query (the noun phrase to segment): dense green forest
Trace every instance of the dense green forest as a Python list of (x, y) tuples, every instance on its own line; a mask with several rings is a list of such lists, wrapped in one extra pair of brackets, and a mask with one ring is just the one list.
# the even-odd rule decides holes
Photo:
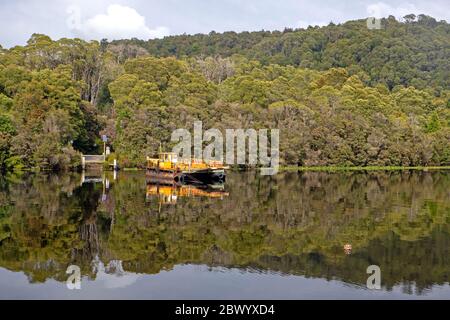
[(80, 164), (79, 153), (102, 153), (101, 133), (108, 135), (113, 152), (122, 167), (142, 166), (146, 155), (155, 155), (160, 144), (166, 149), (171, 148), (170, 133), (177, 128), (191, 129), (194, 121), (202, 120), (205, 128), (280, 128), (280, 159), (282, 165), (323, 166), (405, 166), (450, 165), (450, 104), (449, 75), (450, 47), (449, 24), (423, 15), (408, 15), (402, 23), (391, 17), (383, 20), (382, 30), (368, 30), (365, 20), (351, 21), (340, 25), (276, 32), (211, 33), (207, 35), (182, 35), (147, 41), (133, 40), (89, 42), (78, 39), (63, 39), (55, 41), (44, 35), (34, 34), (26, 45), (0, 50), (0, 170), (19, 170), (24, 168), (61, 169), (77, 168)]
[(437, 22), (434, 18), (424, 15), (408, 15), (404, 17), (405, 23), (400, 23), (392, 16), (382, 21), (383, 30), (369, 30), (366, 26), (366, 20), (350, 21), (341, 25), (330, 24), (326, 27), (311, 27), (304, 29), (277, 31), (244, 32), (240, 33), (228, 32), (221, 34), (212, 32), (208, 35), (200, 34), (191, 36), (187, 35), (174, 36), (147, 41), (131, 40), (113, 42), (117, 44), (133, 44), (143, 48), (152, 55), (162, 57), (174, 56), (178, 58), (205, 56), (217, 56), (227, 57), (237, 54), (243, 55), (251, 60), (256, 60), (265, 65), (271, 64), (290, 65), (319, 70), (325, 70), (338, 67), (348, 68), (350, 73), (361, 75), (367, 83), (374, 85), (378, 83), (386, 84), (390, 90), (397, 85), (412, 86), (421, 89), (431, 86), (439, 89), (448, 88), (449, 82), (448, 71), (450, 67), (449, 60), (449, 27), (446, 21)]

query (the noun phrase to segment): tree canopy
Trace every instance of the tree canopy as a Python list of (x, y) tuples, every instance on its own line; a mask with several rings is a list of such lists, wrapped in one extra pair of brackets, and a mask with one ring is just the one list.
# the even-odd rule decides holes
[(142, 166), (146, 156), (156, 154), (161, 143), (165, 149), (171, 148), (170, 133), (177, 128), (192, 128), (193, 121), (202, 120), (205, 128), (279, 128), (281, 135), (281, 163), (285, 165), (324, 166), (407, 166), (450, 165), (450, 106), (449, 73), (450, 41), (448, 24), (423, 15), (405, 17), (405, 22), (399, 22), (391, 17), (382, 21), (382, 30), (369, 30), (362, 20), (350, 21), (343, 24), (294, 30), (253, 32), (173, 36), (158, 40), (143, 41), (135, 40), (88, 42), (78, 39), (62, 39), (55, 41), (44, 35), (34, 34), (26, 45), (0, 50), (0, 169), (5, 170), (21, 168), (67, 169), (79, 166), (79, 153), (102, 153), (100, 134), (108, 135), (111, 146), (122, 166)]

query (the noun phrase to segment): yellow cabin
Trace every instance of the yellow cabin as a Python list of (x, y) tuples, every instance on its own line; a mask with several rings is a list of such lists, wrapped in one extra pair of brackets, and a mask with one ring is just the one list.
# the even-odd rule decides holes
[(197, 159), (183, 160), (179, 160), (176, 153), (160, 153), (158, 159), (152, 158), (147, 158), (147, 168), (150, 169), (160, 169), (158, 170), (189, 172), (200, 170), (215, 169), (226, 169), (221, 162), (216, 161), (212, 161), (206, 162), (202, 160)]

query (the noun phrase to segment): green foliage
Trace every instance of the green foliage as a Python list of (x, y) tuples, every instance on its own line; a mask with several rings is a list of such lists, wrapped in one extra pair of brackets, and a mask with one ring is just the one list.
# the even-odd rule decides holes
[(12, 135), (15, 135), (16, 131), (15, 127), (11, 119), (8, 115), (0, 113), (0, 171), (9, 170), (13, 169), (18, 167), (18, 161), (12, 157), (10, 152)]
[(440, 128), (441, 127), (440, 124), (439, 116), (437, 112), (433, 112), (430, 116), (428, 121), (426, 124), (426, 132), (430, 133), (438, 131)]
[[(356, 75), (352, 75), (343, 68), (332, 68), (323, 72), (278, 65), (265, 66), (241, 57), (233, 62), (236, 72), (217, 84), (206, 79), (204, 75), (193, 73), (185, 68), (173, 68), (173, 73), (162, 71), (167, 59), (160, 59), (159, 68), (153, 69), (159, 59), (153, 58), (142, 58), (128, 62), (127, 72), (110, 84), (110, 91), (114, 100), (117, 136), (114, 145), (118, 155), (128, 165), (140, 165), (147, 154), (156, 154), (160, 141), (166, 149), (170, 146), (168, 139), (172, 130), (180, 127), (179, 118), (184, 128), (190, 128), (195, 119), (203, 120), (207, 127), (228, 128), (268, 127), (281, 129), (281, 163), (311, 166), (333, 165), (338, 166), (412, 166), (441, 165), (445, 163), (447, 141), (441, 147), (437, 141), (438, 133), (449, 126), (438, 116), (446, 110), (445, 99), (447, 91), (437, 98), (424, 90), (400, 86), (391, 92), (385, 86), (369, 87)], [(183, 66), (182, 62), (176, 64), (170, 59), (171, 65)], [(161, 84), (161, 78), (170, 80)]]
[(448, 57), (449, 25), (446, 21), (437, 21), (432, 17), (421, 15), (421, 18), (409, 19), (406, 23), (398, 22), (392, 17), (382, 20), (383, 30), (369, 30), (364, 19), (338, 24), (331, 24), (325, 27), (278, 31), (243, 32), (239, 33), (232, 32), (189, 35), (173, 36), (145, 41), (136, 40), (114, 41), (114, 46), (132, 45), (143, 48), (152, 55), (163, 57), (175, 56), (179, 58), (188, 57), (213, 56), (229, 57), (239, 54), (266, 65), (273, 64), (297, 66), (319, 70), (326, 70), (333, 67), (348, 68), (353, 75), (363, 72), (368, 75), (368, 82), (373, 85), (380, 83), (385, 84), (391, 89), (397, 85), (410, 86), (423, 89), (431, 85), (438, 90), (449, 87), (448, 71), (449, 67)]
[(146, 156), (157, 153), (161, 143), (165, 150), (172, 148), (171, 133), (176, 128), (192, 128), (193, 121), (202, 120), (205, 128), (279, 128), (281, 133), (280, 152), (282, 165), (327, 166), (435, 166), (448, 164), (450, 119), (447, 47), (449, 43), (447, 23), (422, 15), (417, 17), (410, 15), (403, 24), (390, 17), (383, 20), (383, 30), (369, 30), (362, 19), (338, 25), (332, 24), (326, 27), (268, 32), (249, 32), (167, 37), (148, 41), (135, 40), (88, 42), (78, 39), (62, 39), (55, 42), (45, 35), (34, 34), (25, 46), (2, 50), (0, 56), (0, 166), (4, 169), (9, 157), (25, 166), (47, 169), (62, 169), (75, 166), (78, 158), (76, 152), (102, 153), (100, 134), (108, 135), (111, 147), (123, 167), (144, 166)]
[[(71, 146), (82, 152), (88, 152), (96, 148), (94, 141), (100, 130), (97, 118), (97, 111), (86, 100), (95, 101), (94, 97), (102, 84), (98, 80), (102, 58), (95, 42), (89, 43), (79, 40), (64, 39), (54, 42), (47, 36), (35, 34), (25, 47), (15, 47), (4, 52), (0, 59), (0, 169), (9, 169), (23, 167), (38, 167), (44, 169), (65, 169), (78, 167), (79, 155)], [(105, 55), (103, 61), (107, 62), (109, 58)], [(104, 78), (108, 76), (105, 71)]]
[(78, 139), (85, 126), (85, 119), (80, 107), (81, 103), (79, 86), (71, 78), (71, 69), (60, 66), (53, 70), (45, 69), (31, 73), (32, 79), (16, 94), (13, 115), (17, 128), (17, 134), (12, 138), (11, 145), (12, 154), (20, 156), (27, 165), (50, 169), (67, 168), (70, 161), (65, 161), (63, 148)]
[(0, 114), (0, 133), (12, 135), (14, 135), (16, 131), (13, 123), (10, 117), (6, 115), (2, 114)]
[(128, 60), (125, 64), (126, 73), (120, 76), (109, 85), (109, 90), (114, 101), (115, 121), (115, 134), (114, 147), (122, 166), (140, 166), (144, 164), (146, 156), (156, 153), (161, 142), (165, 144), (169, 143), (172, 130), (185, 124), (180, 123), (180, 116), (183, 112), (182, 109), (188, 108), (189, 116), (194, 117), (200, 112), (207, 111), (208, 106), (215, 101), (216, 93), (216, 85), (207, 81), (200, 73), (189, 69), (186, 63), (172, 58), (159, 59), (150, 57)]
[(13, 105), (13, 100), (2, 93), (0, 93), (0, 112), (5, 112), (10, 110)]

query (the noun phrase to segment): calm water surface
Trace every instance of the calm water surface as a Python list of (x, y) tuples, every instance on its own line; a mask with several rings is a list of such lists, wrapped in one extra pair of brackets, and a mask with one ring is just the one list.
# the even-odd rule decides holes
[[(0, 176), (0, 298), (60, 298), (209, 299), (310, 299), (321, 298), (386, 299), (450, 298), (450, 171), (424, 172), (324, 173), (286, 173), (271, 177), (262, 177), (256, 172), (230, 173), (223, 189), (172, 188), (146, 184), (145, 173), (91, 174)], [(69, 290), (66, 285), (68, 265), (80, 266), (82, 275), (81, 290)], [(378, 265), (381, 270), (381, 290), (366, 289), (367, 271), (369, 265)], [(351, 244), (351, 252), (343, 249), (346, 244)]]

